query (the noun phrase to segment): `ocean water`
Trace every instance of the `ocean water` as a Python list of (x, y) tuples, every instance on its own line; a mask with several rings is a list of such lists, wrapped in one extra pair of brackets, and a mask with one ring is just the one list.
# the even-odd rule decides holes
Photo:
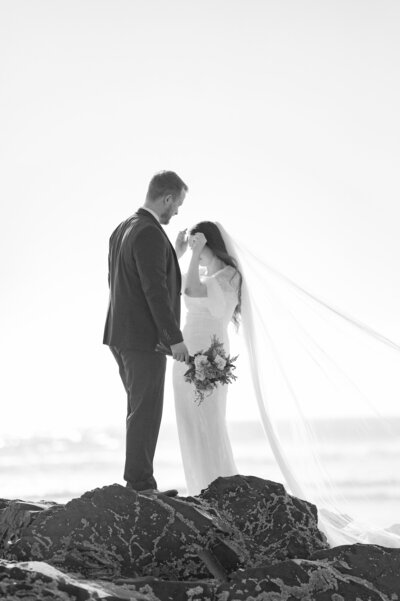
[[(45, 434), (18, 439), (4, 436), (0, 439), (0, 497), (8, 499), (49, 500), (64, 503), (88, 490), (114, 483), (124, 484), (122, 476), (124, 452), (124, 432), (122, 425), (94, 430), (88, 429), (76, 429), (57, 436)], [(361, 432), (358, 420), (321, 420), (316, 424), (317, 439), (323, 458), (335, 487), (347, 498), (351, 512), (359, 517), (375, 515), (377, 524), (386, 526), (400, 522), (400, 417), (391, 420), (391, 436), (376, 427), (372, 420)], [(231, 421), (229, 429), (236, 462), (240, 473), (282, 482), (282, 478), (261, 427), (257, 422), (236, 423)], [(184, 475), (180, 457), (176, 425), (167, 423), (162, 425), (155, 461), (155, 474), (160, 488), (176, 487), (182, 495), (186, 494)], [(289, 432), (283, 432), (283, 439), (287, 449), (301, 456), (301, 450), (291, 438)]]

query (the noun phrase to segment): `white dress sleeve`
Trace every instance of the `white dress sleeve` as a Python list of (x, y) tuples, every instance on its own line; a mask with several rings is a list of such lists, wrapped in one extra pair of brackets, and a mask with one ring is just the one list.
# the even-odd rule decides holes
[(237, 301), (237, 279), (234, 268), (228, 267), (211, 276), (207, 276), (202, 279), (202, 283), (206, 284), (207, 290), (207, 307), (211, 314), (216, 318), (222, 318), (225, 314), (229, 305), (236, 305)]

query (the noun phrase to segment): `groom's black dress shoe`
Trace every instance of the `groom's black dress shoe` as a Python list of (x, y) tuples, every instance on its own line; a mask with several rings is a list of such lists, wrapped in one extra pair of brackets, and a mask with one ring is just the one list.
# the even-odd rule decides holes
[(138, 493), (139, 494), (147, 496), (157, 496), (162, 495), (170, 497), (174, 497), (178, 495), (178, 491), (175, 489), (169, 489), (164, 491), (160, 491), (157, 489), (147, 489), (145, 490), (137, 491)]
[(136, 490), (132, 485), (130, 482), (126, 482), (126, 487), (131, 489), (140, 494), (147, 496), (152, 496), (163, 495), (171, 497), (174, 497), (178, 495), (178, 491), (175, 489), (169, 489), (164, 491), (160, 491), (157, 489), (152, 489)]

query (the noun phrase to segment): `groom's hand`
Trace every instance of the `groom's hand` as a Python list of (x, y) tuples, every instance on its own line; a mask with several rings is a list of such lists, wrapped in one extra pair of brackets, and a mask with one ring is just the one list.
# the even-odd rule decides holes
[(181, 342), (170, 346), (172, 352), (173, 358), (178, 361), (183, 362), (187, 364), (189, 363), (189, 352), (184, 342)]
[(188, 242), (187, 229), (180, 231), (177, 237), (175, 244), (175, 249), (178, 260), (179, 259), (183, 256), (186, 251), (188, 246)]

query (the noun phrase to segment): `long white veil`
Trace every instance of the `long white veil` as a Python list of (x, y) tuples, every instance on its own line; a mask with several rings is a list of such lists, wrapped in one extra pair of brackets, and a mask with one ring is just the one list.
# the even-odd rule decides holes
[[(358, 483), (358, 490), (369, 470), (381, 469), (381, 477), (376, 478), (387, 493), (395, 495), (397, 474), (387, 474), (385, 456), (371, 458), (362, 444), (357, 447), (357, 442), (368, 441), (369, 454), (378, 435), (387, 442), (387, 453), (400, 441), (396, 425), (387, 415), (380, 415), (380, 408), (397, 406), (400, 399), (400, 346), (364, 324), (318, 298), (258, 258), (242, 243), (230, 236), (221, 224), (217, 223), (229, 252), (237, 261), (243, 277), (242, 294), (242, 333), (247, 351), (253, 386), (262, 424), (271, 449), (290, 493), (316, 504), (319, 516), (319, 525), (332, 546), (358, 542), (379, 544), (390, 547), (400, 547), (400, 526), (382, 525), (384, 517), (379, 498), (381, 491), (376, 489), (367, 506), (374, 509), (367, 515), (359, 513), (351, 499), (352, 487)], [(326, 419), (324, 429), (311, 415), (316, 403), (322, 404), (329, 416), (331, 408), (342, 409), (341, 414), (357, 416), (357, 420), (339, 422), (345, 435), (349, 423), (352, 427), (349, 463), (355, 466), (350, 481), (338, 487), (337, 464), (329, 460), (332, 439)], [(348, 466), (343, 465), (343, 474), (348, 473)]]

